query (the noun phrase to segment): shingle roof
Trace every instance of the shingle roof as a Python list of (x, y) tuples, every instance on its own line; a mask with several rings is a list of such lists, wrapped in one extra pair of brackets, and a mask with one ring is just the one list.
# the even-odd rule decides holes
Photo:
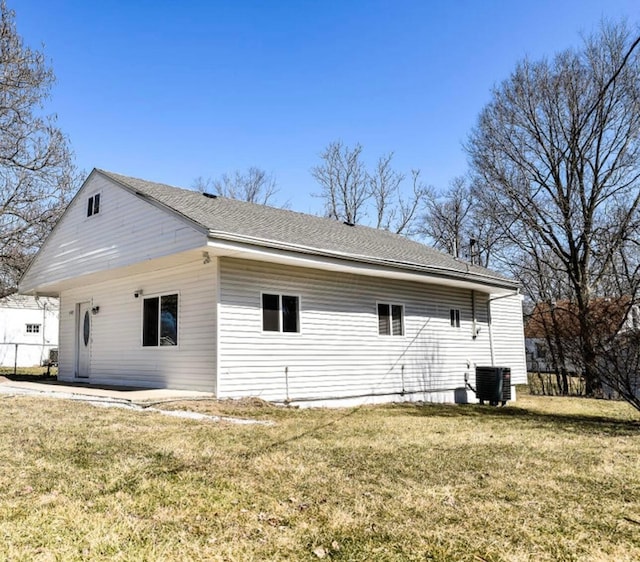
[(101, 170), (95, 170), (142, 196), (153, 200), (196, 223), (208, 231), (212, 238), (228, 236), (234, 238), (252, 239), (255, 243), (266, 247), (284, 245), (293, 249), (302, 247), (308, 252), (354, 260), (418, 270), (481, 281), (485, 283), (512, 288), (518, 287), (516, 282), (492, 271), (478, 266), (472, 265), (420, 243), (387, 231), (359, 225), (350, 226), (338, 221), (293, 211), (245, 202), (218, 196), (214, 198), (205, 196), (199, 192), (121, 175)]

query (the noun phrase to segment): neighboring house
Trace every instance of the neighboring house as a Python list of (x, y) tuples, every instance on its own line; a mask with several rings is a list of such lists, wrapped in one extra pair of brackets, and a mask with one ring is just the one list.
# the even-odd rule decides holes
[[(524, 328), (527, 369), (529, 372), (544, 373), (554, 373), (556, 369), (553, 358), (552, 350), (549, 344), (549, 335), (554, 333), (552, 329), (554, 320), (560, 326), (559, 335), (565, 343), (570, 339), (572, 344), (576, 340), (577, 336), (575, 319), (571, 317), (566, 306), (568, 300), (553, 304), (543, 303), (537, 303), (530, 314), (525, 316)], [(581, 368), (565, 357), (565, 367), (567, 374), (574, 375), (581, 372)], [(556, 341), (552, 339), (554, 345)]]
[[(580, 329), (576, 305), (567, 300), (559, 300), (552, 303), (538, 303), (527, 317), (524, 328), (527, 369), (531, 372), (555, 372), (555, 368), (550, 343), (556, 349), (562, 348), (564, 359), (564, 366), (568, 374), (579, 374), (583, 371), (579, 361), (580, 351)], [(607, 298), (599, 297), (592, 300), (590, 310), (601, 338), (608, 339), (631, 330), (640, 329), (640, 307), (635, 304), (631, 306), (629, 298)]]
[(29, 367), (43, 365), (49, 360), (51, 350), (57, 349), (58, 343), (58, 299), (54, 298), (29, 296), (14, 294), (0, 300), (0, 367)]
[(475, 365), (511, 366), (513, 384), (526, 383), (521, 299), (517, 283), (488, 270), (462, 262), (416, 242), (388, 232), (136, 179), (98, 170), (93, 170), (21, 280), (20, 292), (61, 297), (59, 380), (210, 391), (220, 398), (258, 396), (271, 401), (311, 401), (316, 404), (352, 401), (389, 401), (399, 399), (453, 401), (468, 380), (473, 386)]

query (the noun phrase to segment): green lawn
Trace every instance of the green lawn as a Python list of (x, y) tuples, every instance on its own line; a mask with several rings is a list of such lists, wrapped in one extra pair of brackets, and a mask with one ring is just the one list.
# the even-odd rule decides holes
[(165, 407), (273, 421), (274, 425), (239, 425), (173, 418), (154, 413), (100, 408), (79, 402), (0, 396), (0, 559), (17, 560), (422, 560), (516, 561), (567, 560), (640, 561), (640, 416), (624, 403), (526, 396), (505, 408), (471, 406), (395, 405), (347, 410), (303, 410), (276, 408), (254, 400), (236, 404), (207, 401), (168, 403)]

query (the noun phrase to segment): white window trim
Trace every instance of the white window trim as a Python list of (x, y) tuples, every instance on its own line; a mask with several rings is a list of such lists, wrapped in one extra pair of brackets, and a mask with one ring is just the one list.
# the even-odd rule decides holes
[[(449, 319), (450, 327), (456, 329), (460, 329), (462, 326), (462, 318), (461, 309), (457, 308), (450, 307), (449, 312)], [(451, 316), (452, 310), (455, 314), (454, 319), (455, 323), (453, 325), (451, 322)]]
[[(85, 202), (85, 206), (84, 211), (86, 220), (93, 219), (93, 218), (102, 214), (103, 204), (103, 200), (102, 195), (100, 191), (93, 193), (86, 198)], [(94, 212), (90, 215), (88, 215), (88, 204), (89, 200), (93, 199), (97, 194), (100, 200), (99, 209), (97, 213)], [(93, 202), (92, 207), (93, 209)]]
[[(376, 333), (382, 338), (402, 338), (406, 337), (406, 333), (405, 312), (406, 312), (405, 305), (397, 302), (378, 300), (377, 299), (375, 307)], [(380, 335), (378, 305), (389, 305), (390, 317), (390, 334), (381, 334)], [(402, 335), (393, 335), (392, 312), (392, 306), (400, 306), (402, 311), (401, 315)]]
[[(280, 336), (284, 335), (288, 337), (294, 337), (302, 334), (302, 297), (298, 294), (288, 292), (273, 290), (265, 290), (260, 292), (259, 310), (260, 312), (260, 333), (268, 337)], [(263, 311), (263, 295), (277, 295), (279, 298), (279, 331), (274, 331), (264, 330)], [(298, 298), (297, 323), (298, 331), (294, 332), (287, 332), (283, 331), (283, 323), (282, 300), (283, 296)]]
[[(42, 326), (40, 323), (26, 323), (25, 326), (25, 333), (29, 335), (37, 335), (41, 334), (41, 330)], [(38, 327), (36, 328), (38, 329), (34, 330), (33, 329), (29, 330), (29, 327)]]
[[(140, 332), (139, 347), (143, 350), (174, 350), (180, 348), (182, 340), (181, 331), (182, 323), (181, 319), (182, 315), (181, 309), (182, 305), (182, 297), (180, 291), (170, 291), (172, 290), (154, 293), (145, 293), (135, 300), (140, 300), (140, 309), (139, 313), (140, 317)], [(177, 345), (169, 345), (161, 346), (160, 344), (153, 346), (144, 346), (144, 303), (145, 299), (167, 296), (171, 296), (172, 295), (178, 295), (178, 326), (177, 333), (178, 341)]]

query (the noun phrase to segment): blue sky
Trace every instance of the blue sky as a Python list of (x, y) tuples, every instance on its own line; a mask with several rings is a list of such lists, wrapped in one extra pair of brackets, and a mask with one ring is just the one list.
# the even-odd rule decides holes
[(166, 1), (6, 0), (15, 11), (18, 31), (30, 47), (43, 47), (58, 79), (48, 109), (57, 114), (61, 128), (69, 136), (79, 167), (89, 171), (94, 167), (189, 188), (196, 176), (214, 176), (255, 165), (275, 174), (280, 191), (278, 199), (303, 212), (320, 212), (321, 206), (310, 168), (319, 163), (319, 154), (330, 141), (340, 139), (349, 145), (361, 142), (366, 160), (372, 163), (382, 154), (394, 150), (396, 168), (407, 173), (418, 167), (426, 183), (444, 189), (453, 177), (466, 173), (467, 164), (462, 145), (491, 94), (491, 88), (507, 78), (518, 60), (526, 56), (536, 60), (580, 43), (582, 34), (594, 31), (603, 17), (614, 21), (625, 17), (633, 27), (640, 23), (640, 4), (637, 0), (499, 1), (363, 1), (357, 0), (277, 1)]

